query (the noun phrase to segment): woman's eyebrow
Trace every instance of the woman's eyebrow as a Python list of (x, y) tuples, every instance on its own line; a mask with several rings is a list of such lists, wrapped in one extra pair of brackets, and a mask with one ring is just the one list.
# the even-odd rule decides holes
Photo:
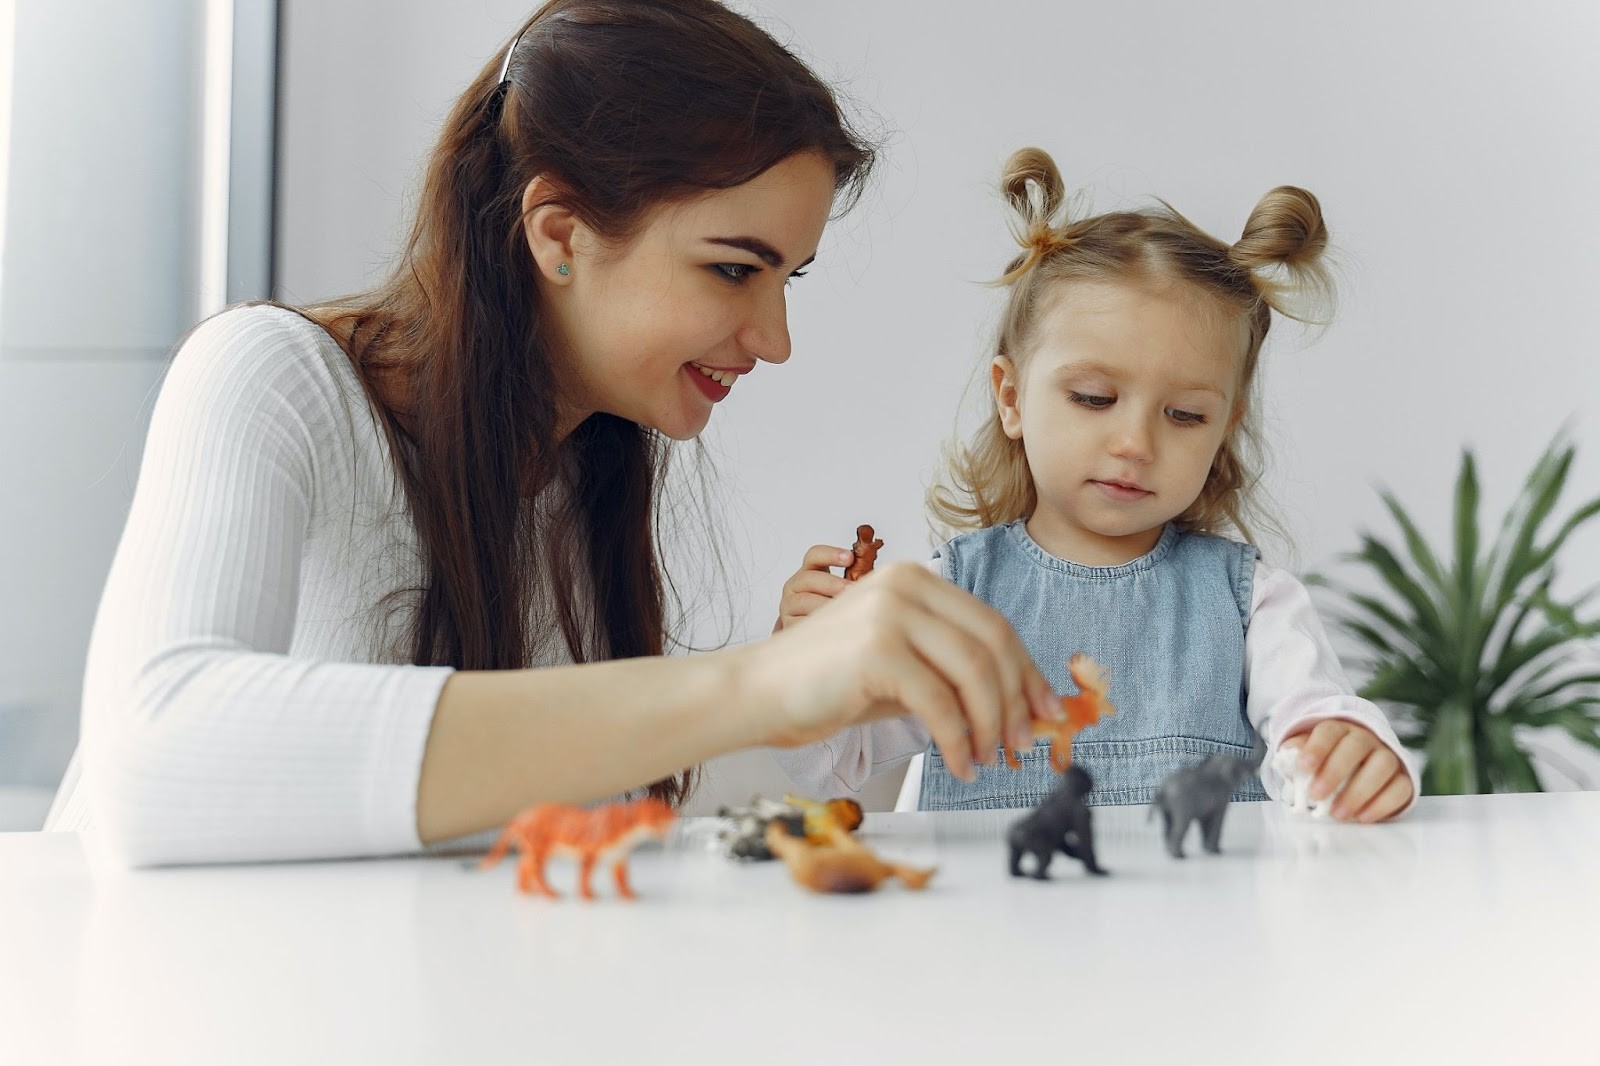
[[(755, 254), (774, 270), (781, 267), (786, 257), (769, 243), (758, 238), (750, 237), (714, 237), (705, 239), (707, 243), (722, 245), (735, 248)], [(801, 269), (813, 262), (816, 258), (814, 254), (794, 269)]]

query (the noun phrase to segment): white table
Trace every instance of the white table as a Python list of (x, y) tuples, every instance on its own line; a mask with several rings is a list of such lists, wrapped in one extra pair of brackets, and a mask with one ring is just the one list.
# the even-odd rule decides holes
[[(980, 1062), (1600, 1063), (1600, 793), (1425, 799), (1400, 823), (1376, 828), (1304, 822), (1267, 803), (1232, 807), (1219, 855), (1170, 860), (1141, 808), (1097, 808), (1097, 847), (1112, 876), (1093, 879), (1058, 855), (1050, 883), (1008, 877), (1001, 834), (1017, 812), (870, 815), (863, 832), (885, 857), (940, 866), (927, 892), (911, 893), (891, 883), (872, 896), (818, 897), (798, 889), (780, 864), (735, 865), (706, 847), (703, 823), (684, 823), (666, 848), (639, 851), (631, 867), (641, 901), (551, 902), (516, 894), (510, 865), (480, 874), (446, 858), (113, 872), (94, 869), (81, 839), (69, 834), (0, 834), (0, 1063), (179, 1063)], [(571, 866), (551, 865), (555, 885), (572, 887)]]

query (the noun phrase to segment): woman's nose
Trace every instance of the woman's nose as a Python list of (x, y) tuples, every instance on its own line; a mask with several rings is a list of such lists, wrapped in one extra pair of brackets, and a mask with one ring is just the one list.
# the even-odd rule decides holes
[(738, 339), (741, 346), (754, 357), (763, 361), (778, 364), (785, 362), (791, 354), (791, 341), (787, 323), (786, 301), (780, 293), (775, 299), (765, 302), (740, 329)]

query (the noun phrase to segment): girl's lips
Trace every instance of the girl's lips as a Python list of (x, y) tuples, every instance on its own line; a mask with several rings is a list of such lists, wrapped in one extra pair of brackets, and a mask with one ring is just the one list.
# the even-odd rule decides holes
[(690, 365), (686, 364), (681, 368), (681, 372), (687, 374), (702, 393), (714, 403), (724, 399), (731, 391), (731, 387), (721, 385)]
[(1152, 494), (1147, 490), (1123, 485), (1116, 483), (1096, 480), (1092, 482), (1101, 492), (1114, 500), (1121, 502), (1128, 502), (1141, 499)]

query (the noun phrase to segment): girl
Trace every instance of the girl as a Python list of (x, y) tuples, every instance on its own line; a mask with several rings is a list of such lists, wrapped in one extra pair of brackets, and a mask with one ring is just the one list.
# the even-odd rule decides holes
[[(1301, 583), (1262, 561), (1255, 547), (1220, 535), (1230, 528), (1247, 534), (1256, 474), (1248, 446), (1254, 439), (1255, 368), (1275, 310), (1288, 315), (1289, 298), (1330, 291), (1321, 257), (1328, 237), (1315, 197), (1301, 189), (1281, 186), (1263, 197), (1232, 247), (1207, 235), (1170, 209), (1058, 220), (1064, 197), (1060, 174), (1047, 153), (1025, 148), (1008, 160), (1003, 185), (1023, 250), (1000, 280), (1011, 288), (988, 373), (995, 409), (968, 445), (951, 454), (949, 482), (932, 488), (929, 503), (938, 520), (964, 532), (943, 544), (932, 563), (942, 576), (1003, 612), (1058, 691), (1069, 691), (1065, 664), (1083, 650), (1107, 668), (1115, 714), (1077, 736), (1072, 757), (1095, 782), (1090, 803), (1144, 803), (1167, 774), (1216, 752), (1249, 755), (1259, 732), (1270, 754), (1290, 742), (1318, 800), (1344, 786), (1331, 811), (1336, 818), (1373, 822), (1403, 811), (1417, 795), (1416, 768), (1378, 707), (1353, 695)], [(816, 747), (779, 755), (798, 783), (816, 793), (859, 788), (867, 775), (922, 751), (929, 741), (919, 723), (908, 719), (852, 728)], [(923, 809), (1029, 806), (1055, 786), (1046, 743), (1031, 745), (1017, 773), (987, 757), (975, 781), (957, 780), (942, 752), (929, 753), (920, 783)], [(817, 564), (835, 549), (820, 547), (785, 587), (778, 626), (784, 631), (839, 593), (842, 581)], [(1235, 798), (1277, 796), (1278, 780), (1268, 765)]]
[[(885, 714), (920, 717), (959, 774), (968, 733), (991, 744), (1049, 712), (1048, 685), (997, 612), (917, 567), (883, 567), (823, 623), (715, 654), (666, 659), (665, 586), (655, 537), (656, 499), (669, 440), (694, 438), (744, 375), (787, 360), (786, 286), (813, 257), (837, 193), (856, 193), (872, 160), (821, 81), (761, 30), (711, 0), (553, 0), (480, 72), (450, 113), (427, 172), (405, 257), (378, 289), (317, 308), (240, 307), (201, 324), (178, 351), (155, 410), (138, 486), (94, 628), (84, 688), (81, 766), (62, 787), (51, 828), (96, 827), (115, 855), (132, 864), (335, 857), (398, 852), (499, 825), (534, 802), (589, 802), (636, 790), (679, 801), (701, 760), (745, 746), (802, 744)], [(939, 649), (959, 641), (985, 649), (985, 668), (940, 665)]]

